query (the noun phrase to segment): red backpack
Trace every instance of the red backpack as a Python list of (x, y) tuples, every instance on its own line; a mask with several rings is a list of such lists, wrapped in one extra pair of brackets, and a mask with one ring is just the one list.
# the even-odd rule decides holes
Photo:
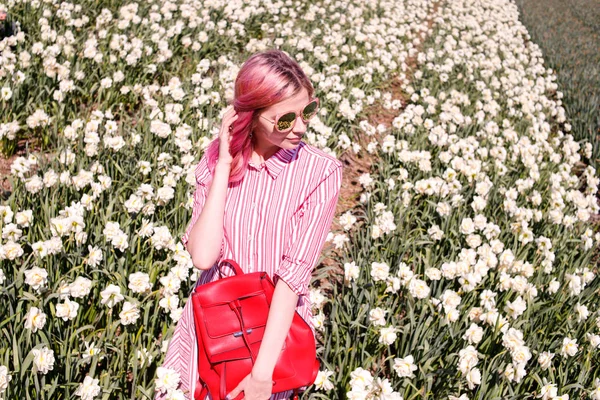
[[(217, 267), (221, 279), (197, 286), (191, 295), (198, 345), (198, 379), (194, 396), (194, 400), (204, 400), (209, 391), (213, 400), (224, 400), (226, 395), (236, 387), (251, 371), (259, 351), (266, 326), (270, 306), (275, 287), (269, 275), (264, 271), (245, 274), (233, 259), (221, 260)], [(321, 365), (316, 357), (315, 338), (309, 325), (296, 311), (273, 373), (273, 386), (272, 393), (294, 390), (294, 400), (298, 400), (298, 388), (313, 385)], [(227, 264), (235, 270), (235, 276), (223, 277), (221, 270), (222, 264)]]

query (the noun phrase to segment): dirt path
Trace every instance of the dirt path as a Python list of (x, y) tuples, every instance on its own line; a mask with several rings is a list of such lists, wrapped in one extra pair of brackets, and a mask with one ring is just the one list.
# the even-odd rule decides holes
[[(17, 151), (10, 158), (0, 154), (0, 188), (5, 191), (12, 192), (13, 188), (10, 182), (11, 168), (12, 163), (19, 157), (27, 157), (28, 154), (35, 153), (47, 159), (49, 159), (55, 155), (55, 152), (40, 152), (41, 148), (36, 137), (33, 139), (28, 138), (19, 140), (17, 147)], [(32, 171), (36, 171), (38, 167), (33, 165)]]
[(15, 159), (22, 156), (26, 157), (28, 152), (32, 152), (33, 151), (38, 152), (41, 148), (36, 144), (38, 140), (32, 139), (20, 139), (17, 145), (17, 151), (11, 157), (6, 157), (0, 153), (0, 183), (2, 189), (8, 191), (12, 191), (12, 187), (9, 180), (10, 172), (10, 168)]
[[(364, 173), (372, 173), (371, 166), (378, 161), (379, 157), (377, 153), (371, 154), (366, 151), (367, 144), (375, 139), (380, 145), (383, 137), (389, 133), (382, 134), (378, 132), (370, 136), (359, 130), (355, 130), (353, 134), (356, 142), (363, 148), (356, 156), (349, 148), (337, 157), (344, 165), (343, 177), (340, 196), (331, 230), (333, 232), (344, 232), (339, 222), (339, 217), (346, 212), (361, 206), (359, 201), (362, 188), (357, 179)], [(393, 121), (402, 111), (408, 103), (408, 97), (401, 88), (402, 82), (397, 75), (390, 80), (388, 87), (382, 91), (391, 93), (392, 101), (396, 99), (401, 101), (402, 105), (399, 109), (387, 109), (383, 107), (381, 98), (363, 112), (367, 116), (367, 120), (373, 127), (382, 124), (389, 129)], [(344, 273), (343, 266), (336, 263), (331, 255), (342, 255), (329, 241), (323, 248), (323, 254), (324, 258), (321, 264), (329, 267), (333, 267), (339, 277), (343, 277)], [(409, 68), (404, 73), (409, 82), (417, 67), (417, 60), (414, 56), (407, 59), (406, 63)], [(440, 3), (436, 2), (433, 6), (433, 10), (427, 21), (428, 31), (433, 25), (433, 18), (437, 13)], [(328, 293), (333, 282), (327, 279), (322, 279), (319, 285), (324, 292)], [(424, 39), (416, 49), (421, 50), (426, 39)]]

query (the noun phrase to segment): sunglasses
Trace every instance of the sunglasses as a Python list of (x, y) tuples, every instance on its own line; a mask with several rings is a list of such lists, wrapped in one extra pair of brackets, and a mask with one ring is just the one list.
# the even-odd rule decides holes
[[(295, 125), (298, 116), (295, 111), (290, 111), (283, 113), (279, 113), (275, 116), (275, 120), (271, 120), (261, 115), (261, 117), (273, 123), (276, 130), (280, 133), (286, 133), (292, 130)], [(300, 115), (304, 123), (307, 123), (311, 118), (315, 116), (318, 110), (319, 106), (319, 99), (315, 97), (304, 107)]]

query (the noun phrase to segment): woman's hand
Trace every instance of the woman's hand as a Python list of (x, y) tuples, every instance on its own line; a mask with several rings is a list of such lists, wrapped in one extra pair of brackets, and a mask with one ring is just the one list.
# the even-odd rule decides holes
[(229, 151), (229, 146), (231, 138), (231, 132), (233, 128), (233, 123), (238, 117), (238, 116), (233, 106), (229, 106), (223, 117), (219, 134), (219, 155), (218, 162), (223, 163), (232, 164), (233, 158)]
[(243, 400), (269, 400), (272, 394), (273, 382), (272, 380), (259, 380), (253, 377), (251, 373), (250, 373), (239, 383), (237, 387), (230, 392), (227, 397), (229, 399), (235, 399), (243, 390), (244, 394)]

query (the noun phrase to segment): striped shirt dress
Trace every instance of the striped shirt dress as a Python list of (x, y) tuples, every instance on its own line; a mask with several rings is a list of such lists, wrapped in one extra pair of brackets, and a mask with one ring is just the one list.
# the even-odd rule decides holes
[[(241, 183), (229, 183), (227, 191), (223, 227), (224, 232), (219, 258), (212, 268), (203, 271), (195, 285), (211, 282), (220, 279), (215, 266), (221, 259), (234, 259), (246, 274), (265, 270), (276, 285), (281, 278), (299, 297), (296, 309), (315, 334), (308, 291), (312, 273), (332, 224), (341, 186), (343, 164), (333, 156), (302, 141), (295, 148), (289, 149), (280, 148), (275, 154), (259, 165), (250, 162)], [(197, 342), (191, 301), (187, 301), (168, 346), (163, 367), (175, 369), (180, 375), (180, 389), (186, 394), (186, 398), (192, 399), (197, 380)], [(191, 220), (181, 240), (186, 249), (189, 234), (200, 214), (208, 194), (211, 177), (205, 154), (195, 168), (196, 186)], [(292, 390), (272, 394), (270, 400), (288, 399), (292, 395)], [(231, 276), (235, 273), (229, 268), (222, 268), (223, 276)], [(156, 400), (164, 399), (165, 395), (157, 394)], [(209, 393), (205, 400), (213, 400)]]

